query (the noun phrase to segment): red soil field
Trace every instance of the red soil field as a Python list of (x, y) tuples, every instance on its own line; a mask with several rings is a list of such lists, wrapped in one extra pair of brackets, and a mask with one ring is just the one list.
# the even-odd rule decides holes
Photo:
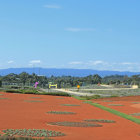
[[(119, 111), (130, 115), (131, 114), (136, 113), (140, 113), (140, 96), (129, 96), (125, 97), (117, 97), (102, 99), (93, 100), (93, 102), (96, 102), (104, 106), (114, 109)], [(115, 104), (113, 105), (118, 104), (123, 106), (112, 106), (112, 104)], [(140, 119), (140, 116), (133, 116), (135, 117)]]
[[(90, 105), (78, 100), (71, 97), (48, 96), (46, 95), (30, 95), (20, 94), (6, 93), (0, 92), (0, 130), (7, 129), (43, 129), (59, 131), (66, 134), (66, 136), (60, 137), (54, 137), (51, 139), (58, 140), (139, 140), (140, 138), (139, 133), (140, 135), (140, 125), (105, 111), (98, 108)], [(113, 120), (117, 123), (103, 123), (102, 122), (103, 127), (72, 127), (60, 126), (50, 125), (46, 123), (53, 122), (59, 122), (63, 121), (76, 122), (84, 122), (85, 119), (102, 119)], [(61, 111), (74, 112), (77, 114), (65, 115), (57, 114), (53, 114), (45, 113), (49, 111)], [(62, 104), (75, 104), (81, 106), (62, 106)], [(32, 100), (33, 101), (43, 101), (41, 102), (27, 102)], [(112, 102), (107, 103), (112, 105)], [(103, 102), (98, 100), (96, 101)], [(135, 109), (135, 107), (131, 107)]]

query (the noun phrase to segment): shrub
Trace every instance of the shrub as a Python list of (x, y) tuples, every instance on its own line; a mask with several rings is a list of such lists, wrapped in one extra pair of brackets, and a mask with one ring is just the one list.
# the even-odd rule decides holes
[(19, 90), (9, 89), (7, 90), (6, 91), (6, 92), (11, 93), (22, 93), (22, 90)]
[(42, 93), (38, 93), (42, 95), (46, 95), (59, 96), (65, 96), (70, 97), (72, 96), (67, 93), (59, 92), (40, 92)]
[(70, 97), (72, 96), (67, 93), (59, 92), (45, 92), (39, 91), (35, 89), (7, 89), (9, 90), (5, 90), (5, 92), (12, 93), (17, 93), (30, 94), (42, 95), (46, 95), (59, 96), (65, 96)]
[(38, 94), (40, 93), (36, 90), (23, 90), (23, 93), (26, 94)]

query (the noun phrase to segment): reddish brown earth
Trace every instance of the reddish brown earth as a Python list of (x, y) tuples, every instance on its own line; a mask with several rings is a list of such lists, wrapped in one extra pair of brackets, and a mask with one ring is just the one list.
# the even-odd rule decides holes
[[(93, 102), (96, 102), (104, 106), (114, 109), (119, 111), (130, 115), (131, 114), (136, 113), (140, 113), (140, 96), (130, 96), (126, 97), (117, 97), (102, 99), (93, 100)], [(109, 104), (119, 104), (124, 106), (112, 106)], [(140, 116), (133, 116), (135, 117), (140, 119)]]
[[(0, 130), (7, 129), (34, 129), (32, 128), (39, 129), (46, 129), (51, 130), (60, 131), (66, 134), (66, 136), (53, 138), (53, 139), (58, 140), (139, 140), (140, 138), (139, 133), (140, 135), (140, 125), (105, 111), (87, 104), (83, 103), (83, 101), (80, 101), (71, 97), (46, 96), (42, 95), (28, 95), (7, 93), (3, 93), (1, 92), (0, 98), (9, 98), (7, 99), (0, 99)], [(104, 119), (113, 120), (117, 122), (115, 123), (103, 123), (103, 127), (90, 127), (86, 128), (78, 127), (71, 127), (57, 126), (49, 125), (46, 123), (51, 122), (67, 121), (72, 122), (84, 122), (82, 121), (86, 119)], [(63, 111), (74, 112), (77, 114), (75, 115), (58, 115), (45, 113), (49, 111)], [(81, 106), (62, 106), (62, 104), (76, 104)], [(33, 100), (44, 101), (42, 102), (25, 102), (25, 100)], [(31, 98), (33, 97), (41, 97), (39, 98)], [(132, 107), (133, 109), (137, 109), (136, 107)], [(97, 100), (100, 102), (106, 103), (102, 101), (101, 101)], [(131, 102), (130, 100), (130, 104), (133, 105)], [(109, 102), (109, 104), (111, 103), (113, 102)]]

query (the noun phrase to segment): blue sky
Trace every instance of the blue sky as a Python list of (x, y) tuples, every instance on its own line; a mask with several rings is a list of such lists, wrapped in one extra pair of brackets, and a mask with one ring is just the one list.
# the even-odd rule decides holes
[(80, 68), (89, 69), (108, 70), (131, 71), (136, 71), (140, 72), (140, 7), (140, 0), (0, 0), (0, 51), (1, 49), (0, 58), (0, 68), (21, 67), (31, 67), (36, 66), (48, 68)]

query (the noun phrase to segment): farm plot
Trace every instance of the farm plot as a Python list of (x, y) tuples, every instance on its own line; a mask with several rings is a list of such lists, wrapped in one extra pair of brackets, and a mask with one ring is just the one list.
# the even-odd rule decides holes
[(113, 98), (103, 99), (91, 100), (96, 103), (97, 102), (102, 105), (116, 110), (127, 114), (130, 115), (135, 116), (135, 117), (140, 119), (140, 96), (130, 96), (126, 97), (119, 97)]
[[(64, 97), (60, 100), (55, 96), (35, 95), (35, 99), (33, 95), (4, 93), (0, 93), (3, 94), (2, 98), (7, 98), (11, 100), (0, 100), (0, 114), (1, 112), (0, 121), (0, 133), (2, 134), (7, 133), (8, 135), (37, 137), (40, 138), (49, 137), (55, 140), (87, 140), (85, 139), (92, 140), (127, 140), (139, 140), (140, 138), (139, 133), (140, 135), (140, 125), (100, 109), (96, 107), (92, 106), (74, 98), (70, 97)], [(110, 106), (113, 107), (126, 107), (125, 106)], [(54, 111), (54, 113), (45, 113), (50, 111)], [(67, 113), (69, 112), (73, 112), (75, 114)], [(24, 102), (26, 101), (33, 101), (31, 102)], [(108, 104), (108, 102), (102, 102)], [(40, 102), (35, 102), (39, 100)], [(136, 113), (135, 111), (131, 113)]]

